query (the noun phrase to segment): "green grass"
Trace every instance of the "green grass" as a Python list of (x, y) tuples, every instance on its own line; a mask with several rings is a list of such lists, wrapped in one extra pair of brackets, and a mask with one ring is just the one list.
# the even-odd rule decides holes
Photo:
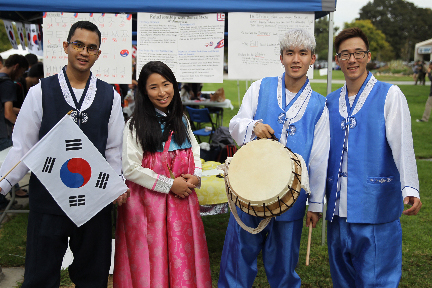
[(16, 267), (23, 266), (25, 261), (26, 237), (27, 224), (28, 214), (15, 214), (12, 220), (2, 226), (0, 230), (0, 266), (5, 267)]
[[(344, 80), (344, 76), (341, 70), (332, 70), (332, 79), (337, 80)], [(314, 76), (313, 74), (314, 79), (327, 79), (327, 75), (320, 76), (319, 71), (320, 70), (314, 70)]]
[[(429, 270), (432, 265), (432, 237), (430, 221), (432, 217), (432, 179), (430, 172), (432, 168), (432, 161), (421, 160), (424, 158), (432, 158), (432, 142), (431, 123), (417, 123), (414, 119), (421, 118), (426, 100), (429, 93), (429, 86), (399, 85), (407, 99), (411, 113), (413, 138), (419, 176), (421, 197), (423, 206), (418, 216), (402, 216), (401, 220), (403, 232), (403, 270), (402, 279), (399, 287), (432, 287), (432, 275)], [(302, 287), (332, 287), (328, 263), (327, 246), (321, 246), (321, 221), (317, 228), (313, 230), (310, 266), (305, 266), (305, 259), (308, 229), (304, 228), (300, 250), (300, 257), (297, 271), (302, 279)], [(24, 265), (27, 219), (27, 214), (16, 214), (12, 220), (1, 227), (0, 232), (0, 266), (5, 267), (18, 267)], [(217, 280), (219, 276), (219, 265), (229, 214), (210, 216), (203, 217), (210, 256), (213, 283), (213, 287), (217, 287)], [(223, 84), (205, 84), (203, 90), (215, 90), (224, 87), (226, 97), (230, 99), (234, 106), (233, 110), (225, 109), (223, 125), (228, 126), (230, 120), (239, 110), (238, 87), (242, 98), (246, 90), (246, 81), (240, 81), (237, 88), (237, 81), (225, 80)], [(258, 259), (258, 274), (253, 287), (269, 287), (261, 259)], [(326, 95), (326, 84), (312, 83), (312, 88), (319, 93)], [(332, 84), (332, 91), (338, 89), (342, 84)], [(65, 279), (65, 283), (69, 283), (66, 270), (63, 274)], [(338, 71), (333, 74), (337, 76)], [(395, 77), (395, 81), (400, 79)]]
[[(412, 75), (395, 75), (379, 73), (375, 73), (378, 71), (372, 71), (377, 79), (381, 81), (411, 81), (411, 83), (414, 81)], [(341, 70), (332, 70), (332, 79), (335, 80), (344, 80), (344, 76)], [(314, 79), (327, 79), (327, 75), (320, 76), (319, 74), (319, 70), (314, 70)], [(430, 82), (427, 78), (426, 80), (426, 84), (427, 86)]]

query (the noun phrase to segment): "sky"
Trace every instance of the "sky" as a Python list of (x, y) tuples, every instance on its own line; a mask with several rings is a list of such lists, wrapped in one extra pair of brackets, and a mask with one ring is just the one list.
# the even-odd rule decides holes
[[(359, 17), (359, 13), (361, 8), (367, 4), (371, 0), (337, 0), (336, 9), (334, 13), (334, 26), (339, 26), (339, 31), (343, 29), (344, 22), (352, 22), (354, 19)], [(416, 6), (420, 8), (432, 8), (432, 0), (408, 0)]]

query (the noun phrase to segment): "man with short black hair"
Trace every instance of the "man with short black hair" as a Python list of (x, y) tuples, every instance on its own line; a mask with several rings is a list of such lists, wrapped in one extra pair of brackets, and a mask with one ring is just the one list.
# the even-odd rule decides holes
[(25, 57), (29, 64), (29, 69), (34, 65), (39, 62), (38, 58), (35, 54), (29, 53), (24, 56)]
[(17, 89), (17, 98), (15, 102), (14, 100), (14, 107), (20, 109), (27, 94), (30, 88), (31, 87), (39, 83), (40, 79), (44, 77), (43, 63), (42, 62), (38, 62), (30, 68), (27, 74), (27, 76), (24, 76), (20, 78), (16, 81)]
[[(57, 74), (43, 79), (36, 85), (30, 88), (20, 111), (13, 135), (13, 146), (0, 170), (0, 175), (9, 169), (11, 165), (16, 163), (71, 110), (75, 122), (117, 173), (121, 174), (122, 133), (124, 124), (121, 108), (120, 97), (111, 85), (96, 78), (90, 71), (100, 54), (101, 35), (96, 25), (87, 21), (78, 21), (71, 26), (67, 40), (63, 44), (64, 51), (68, 56), (68, 64)], [(25, 269), (23, 288), (36, 287), (59, 287), (61, 263), (69, 242), (69, 246), (74, 256), (73, 262), (68, 269), (70, 277), (77, 287), (92, 288), (107, 287), (108, 275), (111, 262), (112, 229), (111, 220), (111, 204), (104, 208), (79, 228), (66, 215), (42, 183), (32, 174), (30, 178), (30, 211), (28, 224)], [(15, 183), (27, 173), (29, 169), (21, 162), (0, 184), (1, 191), (9, 188), (9, 183)], [(127, 199), (126, 192), (115, 201), (120, 204)]]
[[(336, 63), (341, 67), (346, 83), (343, 87), (329, 94), (327, 100), (330, 122), (330, 149), (326, 188), (328, 229), (327, 233), (330, 268), (334, 287), (398, 287), (402, 272), (402, 231), (399, 219), (401, 215), (417, 215), (422, 204), (419, 198), (419, 184), (411, 130), (411, 117), (406, 99), (399, 87), (379, 81), (365, 68), (371, 59), (368, 37), (358, 28), (349, 28), (340, 32), (335, 39)], [(413, 205), (404, 211), (404, 204)]]
[[(21, 77), (28, 68), (28, 63), (24, 56), (16, 54), (13, 54), (6, 59), (5, 64), (0, 70), (0, 98), (1, 102), (0, 125), (0, 151), (12, 146), (12, 140), (11, 138), (13, 125), (15, 124), (17, 114), (13, 107), (13, 103), (16, 99), (16, 86), (13, 82)], [(9, 202), (4, 195), (0, 194), (0, 210), (4, 210)], [(21, 197), (29, 195), (24, 191), (19, 189), (18, 183), (15, 187), (17, 196)], [(12, 208), (18, 208), (16, 206)]]

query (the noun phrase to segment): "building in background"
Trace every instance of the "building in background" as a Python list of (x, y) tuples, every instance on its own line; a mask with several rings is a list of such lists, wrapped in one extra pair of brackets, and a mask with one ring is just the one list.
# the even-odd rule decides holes
[(431, 39), (420, 42), (415, 45), (414, 60), (415, 61), (419, 60), (427, 62), (427, 61), (431, 61), (432, 57), (432, 37)]

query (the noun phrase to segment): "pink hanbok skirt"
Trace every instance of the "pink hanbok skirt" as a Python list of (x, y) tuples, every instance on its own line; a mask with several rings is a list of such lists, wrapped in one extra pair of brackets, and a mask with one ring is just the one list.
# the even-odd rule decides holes
[[(203, 224), (199, 212), (199, 204), (195, 191), (186, 198), (176, 198), (172, 192), (168, 194), (152, 191), (132, 182), (126, 181), (131, 193), (126, 203), (118, 207), (118, 215), (116, 233), (114, 275), (114, 288), (133, 288), (143, 287), (160, 288), (175, 287), (211, 287), (210, 264)], [(192, 149), (186, 149), (169, 152), (145, 153), (143, 159), (142, 166), (151, 169), (157, 173), (170, 177), (166, 162), (176, 177), (182, 174), (193, 174), (195, 168)]]

